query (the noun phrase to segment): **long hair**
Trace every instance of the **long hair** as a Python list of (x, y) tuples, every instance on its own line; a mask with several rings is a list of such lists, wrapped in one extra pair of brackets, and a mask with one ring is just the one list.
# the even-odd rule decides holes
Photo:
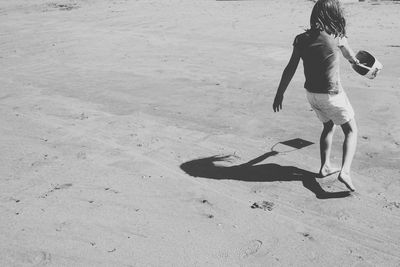
[(346, 21), (344, 17), (344, 12), (338, 0), (318, 0), (315, 4), (312, 11), (310, 19), (310, 25), (312, 30), (324, 31), (337, 37), (337, 36), (342, 37), (346, 35)]

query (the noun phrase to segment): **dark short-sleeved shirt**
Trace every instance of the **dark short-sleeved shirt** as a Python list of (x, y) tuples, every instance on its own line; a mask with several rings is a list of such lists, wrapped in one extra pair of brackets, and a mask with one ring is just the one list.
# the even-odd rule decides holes
[(308, 31), (296, 36), (293, 44), (298, 50), (303, 61), (304, 71), (306, 80), (304, 86), (309, 92), (316, 93), (336, 93), (343, 90), (340, 80), (339, 71), (339, 47), (346, 41), (345, 37), (341, 38), (330, 35), (323, 31), (321, 32)]

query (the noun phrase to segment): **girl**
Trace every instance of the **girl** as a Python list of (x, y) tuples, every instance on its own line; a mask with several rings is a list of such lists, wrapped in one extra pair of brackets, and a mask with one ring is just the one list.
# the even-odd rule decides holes
[[(318, 177), (324, 177), (340, 171), (338, 178), (351, 191), (355, 190), (350, 174), (350, 168), (355, 152), (357, 141), (357, 128), (352, 107), (342, 87), (339, 75), (339, 50), (351, 64), (360, 64), (347, 42), (346, 33), (346, 24), (342, 9), (338, 0), (318, 0), (312, 10), (310, 21), (310, 29), (296, 36), (293, 45), (293, 51), (289, 62), (284, 70), (273, 104), (274, 113), (282, 109), (283, 96), (296, 70), (301, 57), (304, 66), (305, 84), (307, 99), (323, 125), (323, 129), (320, 139), (320, 149), (321, 165)], [(330, 156), (335, 125), (340, 125), (344, 133), (342, 166), (340, 170), (335, 170), (330, 163)]]

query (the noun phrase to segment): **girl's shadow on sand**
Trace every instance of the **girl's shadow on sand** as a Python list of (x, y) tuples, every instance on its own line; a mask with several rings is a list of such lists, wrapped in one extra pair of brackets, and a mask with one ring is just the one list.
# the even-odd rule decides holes
[(191, 176), (215, 179), (220, 180), (226, 179), (231, 180), (237, 180), (249, 182), (263, 182), (286, 181), (301, 181), (304, 187), (313, 192), (318, 199), (337, 198), (341, 198), (349, 196), (350, 192), (346, 191), (334, 192), (328, 192), (324, 190), (316, 180), (318, 174), (292, 166), (283, 166), (271, 163), (266, 164), (254, 165), (271, 156), (278, 154), (279, 153), (273, 151), (265, 154), (246, 163), (227, 167), (228, 166), (219, 166), (214, 163), (219, 162), (228, 161), (232, 156), (215, 156), (188, 161), (180, 165), (181, 169)]

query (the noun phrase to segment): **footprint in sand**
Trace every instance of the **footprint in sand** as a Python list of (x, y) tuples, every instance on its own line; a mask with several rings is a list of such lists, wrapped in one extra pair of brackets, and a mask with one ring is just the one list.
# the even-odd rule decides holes
[(88, 115), (83, 112), (78, 116), (77, 115), (76, 119), (83, 120), (87, 119), (90, 117)]
[(242, 258), (246, 258), (257, 253), (260, 249), (263, 243), (259, 240), (250, 240), (244, 247), (240, 249), (240, 257)]
[(256, 208), (265, 210), (272, 211), (274, 207), (275, 204), (273, 202), (265, 201), (261, 201), (253, 203), (251, 207), (252, 209), (256, 209)]
[(108, 187), (103, 189), (106, 191), (111, 192), (115, 194), (121, 193), (120, 192), (114, 189)]
[(390, 202), (383, 207), (391, 210), (396, 209), (400, 209), (400, 202)]
[(62, 11), (70, 11), (74, 9), (76, 9), (80, 7), (78, 4), (74, 3), (48, 3), (47, 5), (49, 8), (58, 9)]
[(9, 264), (8, 266), (43, 266), (49, 264), (51, 261), (51, 254), (47, 252), (43, 251), (31, 251), (29, 252), (25, 252), (11, 253), (8, 258), (2, 260), (6, 260)]
[(56, 228), (55, 230), (58, 232), (61, 232), (67, 225), (68, 227), (68, 223), (64, 221), (65, 222), (60, 223)]
[(302, 232), (301, 235), (311, 241), (315, 240), (314, 239), (310, 234), (306, 232)]
[(342, 221), (346, 221), (350, 219), (351, 217), (351, 215), (347, 212), (344, 210), (339, 210), (339, 211), (335, 213), (335, 217), (339, 220)]
[(200, 200), (201, 203), (206, 204), (210, 206), (212, 206), (212, 205), (207, 199), (204, 199)]
[(78, 159), (83, 159), (81, 160), (87, 159), (87, 155), (86, 152), (82, 151), (81, 151), (77, 153), (76, 156)]
[(24, 259), (27, 264), (38, 265), (44, 265), (50, 263), (51, 259), (51, 254), (43, 251), (39, 251), (39, 252), (27, 254), (25, 258)]
[(66, 189), (72, 186), (72, 183), (65, 183), (67, 184), (56, 185), (54, 188), (54, 190), (57, 190)]
[(44, 198), (48, 197), (51, 193), (53, 193), (57, 190), (62, 190), (70, 188), (73, 184), (71, 183), (65, 183), (67, 184), (56, 185), (50, 190), (38, 197), (40, 198)]

